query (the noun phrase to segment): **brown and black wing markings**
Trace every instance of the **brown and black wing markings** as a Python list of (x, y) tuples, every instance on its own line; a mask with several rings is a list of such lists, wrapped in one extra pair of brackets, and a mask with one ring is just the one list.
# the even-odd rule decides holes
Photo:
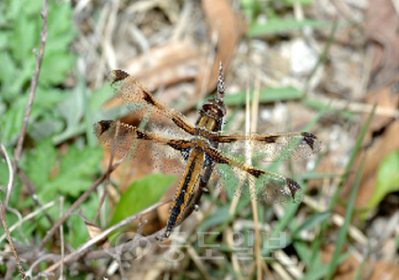
[(178, 176), (182, 176), (185, 164), (192, 148), (192, 144), (189, 139), (179, 138), (171, 138), (165, 137), (149, 132), (144, 131), (136, 127), (122, 123), (113, 121), (101, 121), (94, 124), (94, 132), (101, 143), (110, 148), (115, 149), (115, 152), (130, 159), (142, 165), (150, 167), (155, 172), (170, 173)]
[[(147, 122), (148, 120), (147, 126), (155, 131), (160, 130), (163, 132), (165, 125), (167, 128), (169, 133), (178, 137), (185, 134), (180, 134), (183, 132), (193, 135), (197, 129), (186, 119), (186, 117), (179, 112), (171, 108), (163, 102), (156, 98), (129, 74), (121, 70), (114, 70), (109, 73), (108, 78), (115, 92), (123, 101), (123, 102), (131, 112), (141, 120), (148, 117)], [(178, 128), (173, 131), (171, 130), (173, 126)]]
[(244, 135), (223, 133), (219, 134), (215, 133), (208, 136), (209, 139), (223, 145), (219, 146), (221, 150), (229, 154), (234, 155), (245, 154), (245, 151), (249, 146), (260, 161), (273, 161), (290, 158), (296, 159), (307, 158), (317, 153), (321, 148), (321, 142), (313, 133), (303, 132), (299, 133), (282, 133), (261, 135), (257, 134)]
[(206, 154), (216, 163), (216, 171), (218, 175), (225, 187), (226, 191), (232, 194), (237, 195), (243, 194), (255, 200), (264, 201), (268, 203), (281, 202), (288, 202), (290, 201), (299, 202), (303, 200), (303, 193), (301, 188), (298, 183), (291, 179), (275, 173), (264, 170), (258, 169), (244, 163), (237, 158), (228, 157), (224, 155), (219, 151), (211, 147), (207, 146), (205, 149)]
[[(204, 162), (205, 155), (203, 148), (197, 147), (193, 141), (182, 139), (173, 139), (156, 135), (150, 132), (146, 132), (134, 126), (112, 121), (100, 121), (94, 125), (95, 134), (102, 143), (110, 148), (114, 148), (116, 152), (122, 155), (127, 155), (128, 158), (141, 164), (150, 165), (155, 170), (159, 170), (163, 172), (169, 172), (178, 173), (180, 181), (170, 211), (166, 229), (163, 237), (168, 237), (174, 227), (182, 221), (186, 208), (190, 203), (193, 196), (193, 193), (199, 179)], [(180, 164), (171, 163), (165, 165), (161, 165), (165, 158), (176, 158), (180, 159)], [(150, 152), (156, 154), (151, 156)]]

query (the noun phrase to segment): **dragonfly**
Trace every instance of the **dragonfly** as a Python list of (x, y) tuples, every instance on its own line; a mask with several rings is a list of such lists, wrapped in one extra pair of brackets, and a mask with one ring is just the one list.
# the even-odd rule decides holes
[(226, 87), (224, 81), (222, 62), (220, 62), (216, 97), (206, 100), (199, 111), (199, 116), (194, 125), (181, 113), (171, 108), (152, 94), (130, 75), (122, 70), (114, 70), (107, 76), (115, 92), (132, 113), (147, 125), (145, 129), (116, 121), (108, 120), (99, 121), (94, 126), (94, 132), (101, 143), (113, 149), (118, 153), (138, 163), (150, 166), (155, 171), (176, 173), (181, 178), (169, 210), (167, 223), (161, 239), (168, 238), (174, 228), (178, 225), (191, 213), (193, 208), (197, 208), (201, 195), (206, 189), (210, 177), (214, 174), (219, 178), (218, 184), (223, 184), (227, 190), (235, 194), (248, 194), (253, 200), (262, 200), (268, 202), (277, 202), (296, 201), (302, 194), (301, 188), (297, 182), (285, 176), (252, 166), (244, 156), (248, 149), (254, 152), (257, 161), (273, 161), (283, 158), (306, 158), (317, 153), (321, 147), (321, 141), (313, 134), (308, 132), (264, 134), (253, 134), (244, 135), (222, 131), (226, 109), (224, 99)]

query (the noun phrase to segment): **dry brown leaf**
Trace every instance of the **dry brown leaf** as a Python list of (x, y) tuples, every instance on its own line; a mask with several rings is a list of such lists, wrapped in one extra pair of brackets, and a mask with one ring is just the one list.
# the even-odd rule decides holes
[(369, 278), (367, 278), (371, 280), (392, 279), (398, 279), (399, 277), (399, 267), (396, 265), (391, 264), (379, 261), (378, 260), (375, 264), (371, 274)]
[[(225, 69), (227, 69), (233, 55), (235, 47), (245, 32), (247, 27), (241, 17), (234, 12), (230, 2), (226, 0), (213, 1), (211, 0), (203, 0), (202, 5), (210, 31), (208, 35), (209, 35), (211, 41), (213, 34), (216, 34), (217, 40), (214, 52), (215, 52), (212, 65), (209, 65), (209, 53), (205, 56), (202, 57), (199, 74), (196, 80), (196, 96), (199, 96), (203, 92), (207, 93), (215, 88), (217, 81), (214, 77), (217, 77), (220, 60), (223, 64)], [(206, 85), (204, 91), (202, 88), (204, 84)]]
[[(78, 212), (79, 217), (85, 222), (86, 228), (91, 239), (95, 238), (104, 232), (103, 231), (99, 226), (98, 226), (90, 221), (84, 216), (80, 210)], [(103, 246), (106, 242), (109, 243), (109, 241), (107, 237), (106, 236), (96, 242), (96, 245), (99, 247)]]
[[(346, 202), (348, 200), (353, 187), (356, 173), (358, 171), (365, 152), (367, 152), (367, 156), (358, 192), (356, 197), (355, 204), (355, 208), (362, 208), (367, 206), (374, 192), (376, 180), (376, 172), (381, 161), (386, 156), (394, 151), (399, 149), (399, 141), (398, 137), (399, 125), (399, 119), (386, 128), (384, 134), (377, 138), (372, 145), (365, 151), (361, 151), (358, 155), (351, 169), (353, 173), (348, 179), (347, 182), (342, 189), (339, 197)], [(341, 214), (346, 211), (341, 207), (337, 209)]]
[[(345, 262), (339, 265), (338, 266), (336, 270), (333, 278), (334, 280), (338, 280), (353, 279), (355, 275), (356, 271), (356, 267), (357, 268), (359, 264), (358, 263), (353, 257), (349, 257)], [(331, 262), (335, 249), (335, 244), (329, 244), (325, 246), (324, 246), (321, 251), (321, 260), (322, 264), (328, 264)]]
[[(370, 280), (393, 279), (398, 279), (399, 275), (399, 267), (396, 265), (380, 261), (371, 262), (367, 260), (363, 268), (362, 276)], [(335, 280), (339, 280), (354, 279), (360, 264), (353, 256), (349, 256), (347, 260), (338, 266), (333, 278)], [(330, 262), (333, 256), (335, 248), (335, 244), (329, 244), (322, 249), (321, 253), (322, 263), (326, 264)]]
[[(383, 116), (374, 116), (372, 120), (363, 142), (365, 146), (369, 146), (367, 149), (367, 156), (363, 173), (355, 203), (355, 207), (359, 207), (362, 208), (367, 206), (374, 192), (376, 180), (376, 174), (379, 164), (385, 156), (398, 149), (399, 149), (399, 141), (397, 138), (397, 133), (399, 130), (399, 120), (395, 120), (391, 117)], [(399, 97), (397, 93), (392, 91), (393, 87), (393, 83), (376, 91), (369, 93), (366, 99), (366, 103), (394, 110), (398, 109), (399, 103)], [(359, 168), (365, 152), (363, 149), (358, 155), (351, 169), (354, 173), (353, 176), (349, 176), (348, 180), (341, 190), (340, 198), (347, 202), (354, 183), (356, 173)], [(384, 133), (373, 141), (373, 133), (382, 130), (380, 129), (385, 128)], [(341, 213), (345, 211), (341, 206), (336, 209)], [(363, 126), (366, 121), (368, 114), (363, 116)]]
[[(163, 90), (161, 99), (168, 104), (177, 99), (182, 100), (186, 99), (183, 92), (173, 85), (186, 81), (192, 81), (198, 75), (198, 62), (202, 53), (201, 48), (186, 40), (179, 42), (174, 41), (162, 46), (152, 48), (149, 52), (141, 55), (126, 63), (123, 69), (130, 74), (146, 88), (150, 91), (153, 92), (162, 87), (166, 87), (166, 90)], [(114, 98), (106, 104), (105, 108), (110, 108), (122, 105), (122, 100), (118, 98)]]
[[(211, 38), (213, 34), (217, 34), (218, 38), (215, 48), (215, 56), (213, 60), (212, 65), (208, 65), (209, 55), (209, 41), (199, 45), (187, 39), (183, 41), (174, 41), (162, 46), (156, 47), (126, 63), (123, 68), (140, 82), (145, 87), (153, 92), (160, 87), (167, 87), (160, 98), (167, 103), (176, 100), (189, 100), (188, 104), (182, 108), (182, 111), (189, 109), (201, 98), (201, 94), (202, 85), (206, 85), (203, 93), (204, 95), (212, 91), (216, 85), (219, 62), (222, 61), (226, 69), (232, 57), (236, 45), (245, 32), (246, 27), (242, 19), (233, 11), (229, 2), (225, 0), (215, 2), (209, 1), (203, 1), (202, 4), (204, 11), (210, 30), (209, 37)], [(187, 90), (172, 86), (184, 81), (190, 81), (196, 79), (195, 91), (192, 87)], [(106, 104), (108, 108), (121, 105), (121, 101), (115, 98)], [(191, 95), (194, 91), (195, 98)]]
[[(92, 239), (98, 236), (103, 233), (103, 230), (101, 228), (94, 224), (86, 221), (85, 224), (90, 237)], [(106, 242), (109, 243), (109, 241), (107, 237), (105, 237), (96, 242), (96, 245), (99, 247), (103, 246)]]
[[(365, 102), (371, 105), (377, 105), (378, 107), (385, 108), (388, 110), (397, 110), (399, 106), (399, 96), (398, 92), (393, 91), (394, 84), (389, 84), (384, 87), (372, 92), (368, 93)], [(371, 141), (372, 133), (380, 130), (384, 127), (388, 125), (392, 120), (393, 122), (393, 117), (379, 115), (375, 115), (372, 120), (369, 127), (369, 132), (366, 136), (364, 142), (367, 143)], [(365, 123), (368, 115), (364, 115), (362, 123)]]
[(124, 69), (139, 81), (146, 87), (152, 89), (157, 89), (164, 86), (166, 87), (183, 81), (193, 80), (198, 72), (198, 61), (202, 52), (200, 47), (188, 40), (183, 41), (173, 41), (165, 45), (153, 48), (147, 53), (145, 53), (131, 61), (126, 63)]
[(378, 88), (391, 81), (395, 76), (397, 77), (399, 69), (399, 17), (395, 9), (391, 0), (371, 0), (369, 3), (368, 8), (365, 14), (365, 33), (368, 40), (376, 43), (374, 46), (374, 57), (372, 65), (372, 73), (370, 83), (371, 88)]

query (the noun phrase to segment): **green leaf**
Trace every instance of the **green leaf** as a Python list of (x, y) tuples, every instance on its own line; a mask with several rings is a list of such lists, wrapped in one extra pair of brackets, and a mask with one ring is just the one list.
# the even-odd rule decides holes
[(64, 53), (48, 53), (48, 52), (44, 55), (43, 59), (41, 71), (39, 79), (39, 84), (54, 84), (54, 85), (62, 83), (66, 77), (66, 73), (70, 71), (75, 63), (75, 58), (72, 54)]
[(43, 115), (49, 112), (52, 112), (54, 116), (54, 108), (58, 106), (62, 102), (70, 95), (70, 92), (66, 90), (62, 90), (55, 88), (38, 86), (36, 90), (35, 99), (36, 102), (33, 103), (32, 110), (30, 117), (30, 121), (34, 120)]
[(384, 198), (388, 193), (394, 192), (399, 190), (399, 151), (394, 151), (383, 159), (379, 165), (377, 172), (376, 186), (373, 194), (368, 204), (369, 207), (372, 208), (376, 207)]
[[(2, 51), (1, 53), (0, 51), (0, 59), (2, 63), (2, 67), (0, 67), (0, 80), (2, 84), (8, 81), (11, 82), (11, 80), (15, 74), (16, 68), (16, 66), (9, 53), (7, 52)], [(0, 33), (1, 34), (5, 35), (4, 34), (4, 33)]]
[[(78, 33), (75, 28), (74, 23), (72, 19), (73, 15), (71, 4), (70, 2), (57, 1), (51, 0), (53, 1), (49, 1), (52, 9), (48, 16), (49, 23), (57, 23), (55, 24), (48, 24), (48, 30), (49, 34), (48, 35), (50, 39), (59, 39), (63, 40), (61, 36), (69, 36), (69, 40), (72, 40), (74, 35)], [(65, 41), (64, 47), (69, 44)], [(58, 44), (55, 42), (51, 44)], [(52, 50), (51, 45), (50, 46), (50, 50)], [(46, 49), (47, 47), (50, 45), (46, 45)]]
[(98, 147), (86, 147), (82, 150), (78, 150), (76, 143), (70, 146), (67, 154), (61, 157), (60, 169), (58, 175), (46, 185), (44, 189), (41, 193), (41, 197), (46, 201), (51, 200), (56, 192), (66, 195), (69, 195), (76, 198), (79, 194), (87, 189), (93, 182), (92, 176), (97, 172), (97, 166), (101, 159), (102, 155), (102, 149)]
[(57, 110), (66, 121), (66, 128), (63, 132), (58, 135), (54, 136), (53, 141), (57, 144), (65, 140), (82, 132), (80, 124), (82, 119), (84, 115), (84, 98), (82, 89), (78, 86), (73, 89), (71, 94), (62, 102), (57, 106)]
[(17, 139), (20, 133), (23, 121), (23, 117), (26, 105), (27, 100), (27, 96), (22, 96), (14, 102), (12, 107), (10, 107), (0, 119), (0, 126), (2, 130), (1, 133), (1, 140), (4, 145), (8, 146), (14, 143)]
[(56, 133), (61, 131), (63, 129), (64, 125), (62, 121), (55, 119), (45, 118), (47, 119), (37, 121), (31, 124), (30, 130), (29, 131), (29, 135), (36, 141), (40, 141), (44, 139), (45, 138), (50, 137)]
[(115, 224), (124, 219), (139, 212), (140, 211), (159, 201), (163, 194), (167, 189), (176, 179), (174, 176), (158, 174), (153, 174), (142, 179), (134, 182), (121, 197), (120, 201), (116, 207), (115, 211), (111, 220), (111, 225)]
[(94, 113), (101, 112), (104, 105), (110, 98), (114, 96), (112, 90), (109, 85), (104, 85), (104, 86), (98, 89), (97, 89), (90, 94), (90, 100), (89, 98), (90, 106), (90, 110)]
[(0, 60), (2, 64), (2, 67), (0, 67), (0, 73), (1, 95), (4, 100), (9, 100), (16, 97), (19, 92), (17, 91), (21, 90), (21, 85), (19, 81), (21, 81), (21, 77), (19, 75), (19, 71), (16, 65), (11, 56), (8, 52), (0, 51)]
[[(33, 127), (30, 123), (35, 123), (38, 118), (43, 117), (42, 121), (55, 122), (48, 127), (48, 131), (42, 131), (44, 132), (39, 134), (43, 136), (40, 139), (51, 134), (49, 133), (55, 129), (60, 129), (59, 116), (56, 120), (54, 107), (62, 101), (67, 95), (61, 90), (52, 88), (48, 89), (44, 89), (38, 86), (29, 120), (28, 133), (31, 133)], [(25, 111), (28, 98), (28, 94), (20, 95), (12, 101), (12, 106), (5, 110), (5, 112), (0, 119), (0, 125), (2, 129), (2, 140), (5, 145), (9, 145), (16, 141), (21, 129), (23, 121), (23, 116)], [(38, 136), (37, 131), (33, 132)]]
[(67, 72), (70, 71), (75, 63), (76, 56), (69, 51), (69, 47), (73, 39), (77, 34), (76, 28), (72, 19), (72, 11), (70, 3), (66, 2), (60, 2), (56, 3), (53, 2), (49, 9), (51, 8), (51, 12), (48, 17), (48, 34), (41, 72), (39, 80), (39, 83), (46, 84), (59, 84), (65, 80)]
[(41, 10), (43, 6), (43, 3), (39, 1), (19, 0), (21, 1), (11, 1), (9, 0), (7, 4), (8, 5), (6, 11), (5, 9), (7, 20), (10, 21), (17, 21), (22, 15), (22, 10), (24, 14), (25, 15), (29, 16), (33, 15), (37, 16)]
[[(21, 87), (30, 80), (35, 67), (36, 58), (32, 51), (35, 49), (37, 54), (40, 46), (40, 37), (42, 22), (40, 13), (43, 8), (43, 3), (39, 1), (20, 0), (18, 1), (10, 1), (3, 9), (6, 15), (8, 25), (4, 32), (0, 32), (0, 46), (4, 39), (7, 41), (6, 49), (17, 67), (18, 71), (12, 68), (1, 67), (9, 72), (3, 80), (7, 80), (9, 84), (2, 85), (5, 89), (12, 88), (12, 92), (26, 90)], [(72, 9), (70, 3), (50, 0), (48, 9), (49, 9), (46, 45), (39, 80), (39, 84), (45, 85), (52, 84), (58, 84), (64, 81), (66, 77), (66, 73), (70, 71), (75, 61), (75, 55), (69, 49), (70, 44), (77, 33), (72, 17)]]
[[(269, 88), (261, 90), (259, 98), (259, 102), (264, 103), (287, 100), (297, 99), (301, 97), (301, 91), (297, 89), (290, 87), (285, 88)], [(225, 105), (240, 105), (245, 104), (246, 100), (246, 92), (241, 92), (225, 96)], [(250, 100), (252, 101), (254, 95), (253, 90), (250, 94)]]
[(262, 8), (260, 2), (256, 0), (240, 0), (240, 3), (243, 11), (246, 16), (246, 18), (248, 18), (251, 23), (255, 17), (256, 14), (260, 12)]
[[(39, 24), (40, 17), (38, 13), (36, 16), (31, 15), (27, 9), (26, 5), (22, 5), (19, 14), (18, 18), (13, 22), (13, 34), (9, 38), (9, 46), (14, 59), (19, 63), (21, 63), (30, 56), (34, 59), (32, 52), (33, 48), (38, 44), (39, 40), (38, 34), (40, 29)], [(25, 2), (31, 2), (29, 1), (22, 1)]]
[(50, 174), (55, 167), (56, 160), (57, 156), (57, 151), (54, 146), (50, 138), (47, 138), (38, 143), (36, 149), (29, 151), (26, 161), (26, 169), (25, 171), (27, 176), (33, 183), (39, 192), (50, 180)]

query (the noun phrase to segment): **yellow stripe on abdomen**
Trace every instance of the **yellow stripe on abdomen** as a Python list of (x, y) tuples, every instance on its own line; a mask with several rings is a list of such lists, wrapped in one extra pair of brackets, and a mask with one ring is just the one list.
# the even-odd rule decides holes
[(183, 214), (191, 199), (196, 183), (198, 180), (204, 161), (204, 152), (200, 149), (193, 148), (187, 162), (186, 168), (182, 179), (180, 182), (174, 198), (174, 200), (169, 211), (169, 216), (165, 233), (164, 237), (169, 237), (171, 231), (179, 222)]

